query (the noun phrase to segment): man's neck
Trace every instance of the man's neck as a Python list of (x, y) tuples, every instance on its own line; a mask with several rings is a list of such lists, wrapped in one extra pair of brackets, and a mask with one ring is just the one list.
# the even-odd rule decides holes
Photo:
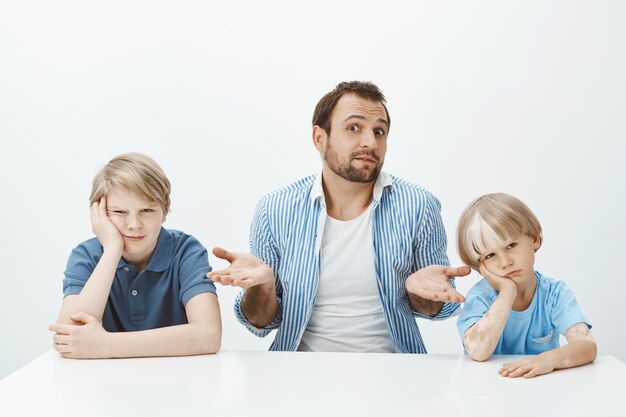
[(369, 206), (372, 200), (375, 181), (368, 183), (360, 183), (349, 181), (339, 176), (324, 166), (322, 174), (322, 185), (326, 203), (327, 214), (333, 218), (340, 220), (350, 220), (355, 218), (362, 214)]

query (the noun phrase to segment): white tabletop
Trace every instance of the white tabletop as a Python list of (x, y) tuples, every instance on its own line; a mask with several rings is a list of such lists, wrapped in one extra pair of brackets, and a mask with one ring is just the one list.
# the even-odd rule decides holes
[(0, 381), (0, 416), (144, 416), (341, 416), (388, 416), (392, 415), (433, 416), (445, 415), (454, 416), (603, 416), (626, 415), (626, 391), (623, 377), (626, 373), (626, 365), (611, 356), (601, 356), (592, 364), (578, 368), (559, 371), (530, 380), (502, 378), (497, 372), (501, 364), (512, 357), (497, 356), (484, 363), (477, 363), (461, 355), (432, 355), (225, 351), (212, 355), (191, 357), (106, 360), (68, 360), (51, 351)]

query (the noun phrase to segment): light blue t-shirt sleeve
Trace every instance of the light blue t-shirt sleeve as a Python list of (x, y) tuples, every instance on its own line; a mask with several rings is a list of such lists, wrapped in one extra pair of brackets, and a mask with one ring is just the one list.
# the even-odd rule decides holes
[(474, 286), (467, 294), (466, 301), (460, 314), (457, 321), (457, 327), (462, 343), (463, 341), (465, 332), (485, 315), (493, 301), (493, 297), (496, 295), (495, 290), (486, 287), (481, 281)]
[(206, 274), (212, 270), (209, 264), (207, 251), (198, 240), (190, 236), (184, 245), (183, 254), (180, 259), (179, 269), (180, 291), (180, 301), (184, 306), (192, 298), (201, 293), (207, 292), (216, 293), (216, 289), (212, 280), (206, 277)]
[(553, 326), (555, 327), (560, 334), (564, 334), (573, 325), (581, 322), (586, 324), (590, 330), (592, 327), (583, 314), (579, 306), (573, 293), (564, 282), (558, 282), (558, 283), (553, 290), (552, 299), (553, 304), (551, 318)]

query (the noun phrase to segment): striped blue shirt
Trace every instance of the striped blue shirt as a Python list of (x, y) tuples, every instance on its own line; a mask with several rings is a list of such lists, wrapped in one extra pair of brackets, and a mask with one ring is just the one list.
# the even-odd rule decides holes
[[(320, 174), (304, 178), (263, 197), (256, 207), (250, 233), (251, 252), (269, 265), (276, 276), (276, 293), (279, 309), (276, 319), (266, 327), (257, 328), (246, 319), (241, 310), (241, 301), (245, 289), (236, 296), (234, 308), (238, 320), (257, 336), (264, 337), (277, 328), (277, 334), (269, 350), (282, 351), (296, 351), (305, 330), (315, 303), (320, 270), (320, 250), (327, 213)], [(372, 215), (375, 271), (383, 311), (396, 351), (403, 353), (427, 353), (415, 317), (431, 319), (445, 319), (458, 313), (459, 303), (445, 303), (441, 311), (434, 317), (422, 315), (411, 308), (405, 285), (406, 277), (428, 265), (449, 265), (446, 252), (447, 240), (440, 213), (440, 203), (432, 194), (420, 187), (381, 171), (374, 187)]]

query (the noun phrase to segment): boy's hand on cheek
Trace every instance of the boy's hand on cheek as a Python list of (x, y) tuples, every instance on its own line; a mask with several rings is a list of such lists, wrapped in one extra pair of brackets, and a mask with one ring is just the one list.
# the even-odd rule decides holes
[(479, 270), (482, 276), (484, 276), (492, 287), (499, 292), (506, 290), (512, 291), (515, 295), (517, 292), (517, 287), (514, 281), (506, 277), (500, 276), (493, 273), (487, 268), (483, 262), (481, 262)]
[(504, 377), (513, 377), (511, 378), (519, 377), (530, 378), (552, 372), (555, 368), (548, 359), (540, 355), (528, 357), (515, 362), (503, 364), (503, 367), (499, 370), (499, 374)]
[(121, 253), (124, 243), (122, 236), (107, 214), (107, 209), (106, 198), (102, 197), (98, 203), (93, 203), (91, 207), (91, 216), (92, 230), (102, 245), (105, 251), (109, 250), (118, 251)]

